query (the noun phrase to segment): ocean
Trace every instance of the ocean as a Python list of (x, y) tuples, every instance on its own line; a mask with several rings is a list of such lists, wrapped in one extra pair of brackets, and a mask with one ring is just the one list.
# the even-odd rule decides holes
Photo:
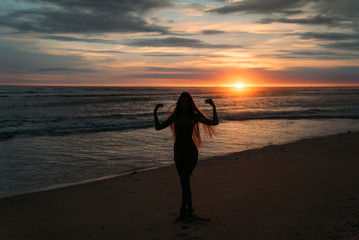
[(153, 109), (157, 103), (162, 103), (165, 107), (159, 110), (160, 121), (164, 120), (168, 108), (174, 105), (181, 91), (189, 91), (199, 107), (207, 116), (212, 117), (211, 107), (203, 102), (206, 98), (212, 98), (216, 104), (220, 123), (217, 127), (217, 135), (210, 139), (204, 139), (203, 147), (199, 149), (200, 161), (210, 157), (263, 147), (269, 145), (287, 143), (302, 139), (359, 130), (359, 88), (345, 87), (245, 88), (241, 89), (223, 88), (107, 87), (70, 87), (0, 86), (0, 198), (25, 193), (103, 179), (127, 173), (173, 165), (173, 141), (171, 132), (168, 128), (161, 131), (154, 130)]

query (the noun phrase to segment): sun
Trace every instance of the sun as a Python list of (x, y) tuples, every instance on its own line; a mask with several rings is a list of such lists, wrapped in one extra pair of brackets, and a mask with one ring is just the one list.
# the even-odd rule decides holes
[(241, 89), (245, 86), (244, 85), (243, 83), (237, 83), (233, 86), (240, 89)]

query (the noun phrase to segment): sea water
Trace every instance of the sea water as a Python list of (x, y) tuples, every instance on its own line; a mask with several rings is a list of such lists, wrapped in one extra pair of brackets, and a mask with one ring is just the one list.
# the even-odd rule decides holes
[(221, 88), (168, 88), (146, 87), (50, 87), (0, 86), (0, 197), (4, 197), (29, 192), (115, 176), (124, 173), (161, 167), (173, 164), (173, 138), (170, 130), (154, 131), (153, 108), (158, 103), (162, 103), (165, 107), (159, 110), (160, 121), (164, 120), (169, 107), (173, 106), (182, 91), (189, 91), (199, 107), (207, 116), (212, 117), (212, 108), (203, 101), (208, 98), (212, 98), (216, 104), (220, 123), (217, 127), (217, 135), (210, 139), (204, 139), (203, 147), (199, 151), (201, 160), (214, 156), (277, 144), (281, 144), (307, 138), (359, 130), (359, 88), (340, 87), (266, 88), (245, 88), (241, 89)]

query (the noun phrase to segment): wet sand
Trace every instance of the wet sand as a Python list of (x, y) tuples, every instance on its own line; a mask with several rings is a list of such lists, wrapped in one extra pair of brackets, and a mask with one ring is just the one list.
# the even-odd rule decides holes
[(45, 239), (244, 239), (275, 240), (310, 239), (359, 239), (359, 133), (346, 133), (337, 135), (305, 140), (278, 146), (270, 146), (260, 149), (246, 151), (199, 162), (192, 178), (193, 201), (196, 216), (179, 223), (173, 223), (179, 212), (181, 196), (179, 180), (174, 166), (143, 172), (135, 173), (107, 180), (41, 192), (0, 199), (0, 239), (34, 239), (38, 240)]

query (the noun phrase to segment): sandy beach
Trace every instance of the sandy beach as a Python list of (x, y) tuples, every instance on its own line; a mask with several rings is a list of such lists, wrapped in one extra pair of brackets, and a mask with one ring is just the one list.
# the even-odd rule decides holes
[(191, 180), (195, 212), (196, 216), (179, 223), (173, 222), (178, 215), (181, 197), (179, 181), (174, 166), (136, 173), (111, 179), (63, 188), (0, 199), (0, 240), (17, 239), (187, 239), (258, 239), (262, 240), (279, 239), (346, 239), (350, 240), (359, 239), (359, 162), (358, 158), (359, 140), (359, 133), (349, 133), (304, 140), (284, 145), (268, 147), (236, 153), (199, 162)]

